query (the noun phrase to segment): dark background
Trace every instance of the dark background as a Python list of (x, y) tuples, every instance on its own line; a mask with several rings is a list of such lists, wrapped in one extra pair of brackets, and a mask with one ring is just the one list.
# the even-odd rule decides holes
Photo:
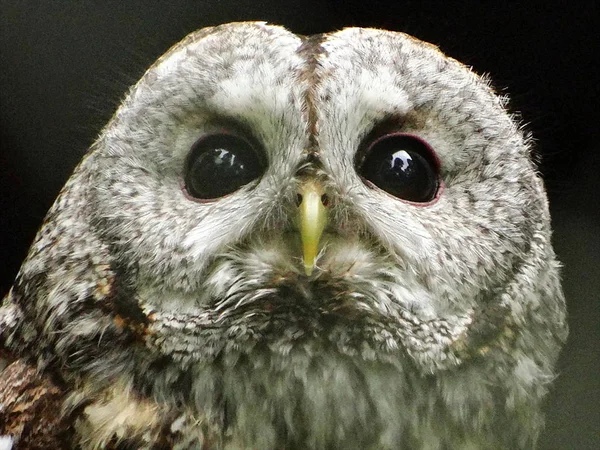
[(298, 34), (311, 34), (351, 26), (371, 26), (403, 31), (440, 46), (445, 53), (491, 76), (498, 91), (511, 93), (511, 110), (519, 112), (526, 127), (533, 132), (542, 161), (540, 168), (548, 189), (553, 217), (555, 248), (563, 264), (564, 287), (568, 302), (571, 333), (559, 364), (560, 374), (548, 403), (547, 428), (541, 439), (541, 449), (600, 449), (600, 203), (596, 187), (600, 181), (599, 106), (598, 48), (600, 36), (596, 5), (573, 1), (560, 6), (553, 1), (537, 6), (528, 1), (513, 5), (463, 6), (417, 1), (232, 1), (220, 0), (159, 2), (125, 1), (20, 1), (0, 0), (0, 296), (7, 291), (48, 208), (82, 155), (114, 111), (127, 87), (138, 79), (149, 64), (189, 32), (207, 25), (243, 20), (262, 20), (282, 24)]

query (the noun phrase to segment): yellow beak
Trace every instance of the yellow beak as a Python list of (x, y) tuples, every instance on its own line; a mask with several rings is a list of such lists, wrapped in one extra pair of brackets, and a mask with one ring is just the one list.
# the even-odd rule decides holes
[(300, 188), (298, 192), (298, 226), (302, 240), (304, 268), (307, 276), (310, 276), (315, 266), (315, 260), (318, 253), (320, 239), (327, 223), (327, 209), (325, 205), (326, 201), (325, 193), (323, 188), (317, 181), (309, 180), (304, 183)]

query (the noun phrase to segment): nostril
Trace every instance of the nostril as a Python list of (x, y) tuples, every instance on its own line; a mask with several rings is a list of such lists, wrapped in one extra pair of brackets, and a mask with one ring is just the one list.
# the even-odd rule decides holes
[(321, 197), (321, 202), (325, 208), (326, 207), (329, 205), (329, 198), (327, 194), (325, 192)]
[(303, 200), (303, 198), (302, 194), (298, 193), (296, 197), (296, 205), (299, 206), (300, 206)]

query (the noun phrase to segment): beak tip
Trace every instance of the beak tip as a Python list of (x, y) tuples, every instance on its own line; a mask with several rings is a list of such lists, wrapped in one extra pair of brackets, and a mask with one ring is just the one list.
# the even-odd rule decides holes
[(306, 276), (311, 276), (312, 273), (314, 268), (314, 264), (305, 264), (304, 267), (304, 269)]

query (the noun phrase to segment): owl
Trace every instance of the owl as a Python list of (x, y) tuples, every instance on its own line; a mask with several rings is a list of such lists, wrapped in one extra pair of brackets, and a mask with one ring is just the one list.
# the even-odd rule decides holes
[(7, 448), (152, 449), (531, 449), (543, 424), (541, 403), (555, 374), (553, 367), (566, 336), (565, 305), (553, 249), (546, 193), (530, 154), (530, 141), (486, 81), (433, 46), (402, 33), (356, 28), (306, 38), (269, 24), (244, 22), (223, 25), (195, 31), (157, 60), (131, 90), (67, 183), (48, 214), (11, 289), (0, 307), (0, 347), (5, 363), (0, 385), (0, 444)]

